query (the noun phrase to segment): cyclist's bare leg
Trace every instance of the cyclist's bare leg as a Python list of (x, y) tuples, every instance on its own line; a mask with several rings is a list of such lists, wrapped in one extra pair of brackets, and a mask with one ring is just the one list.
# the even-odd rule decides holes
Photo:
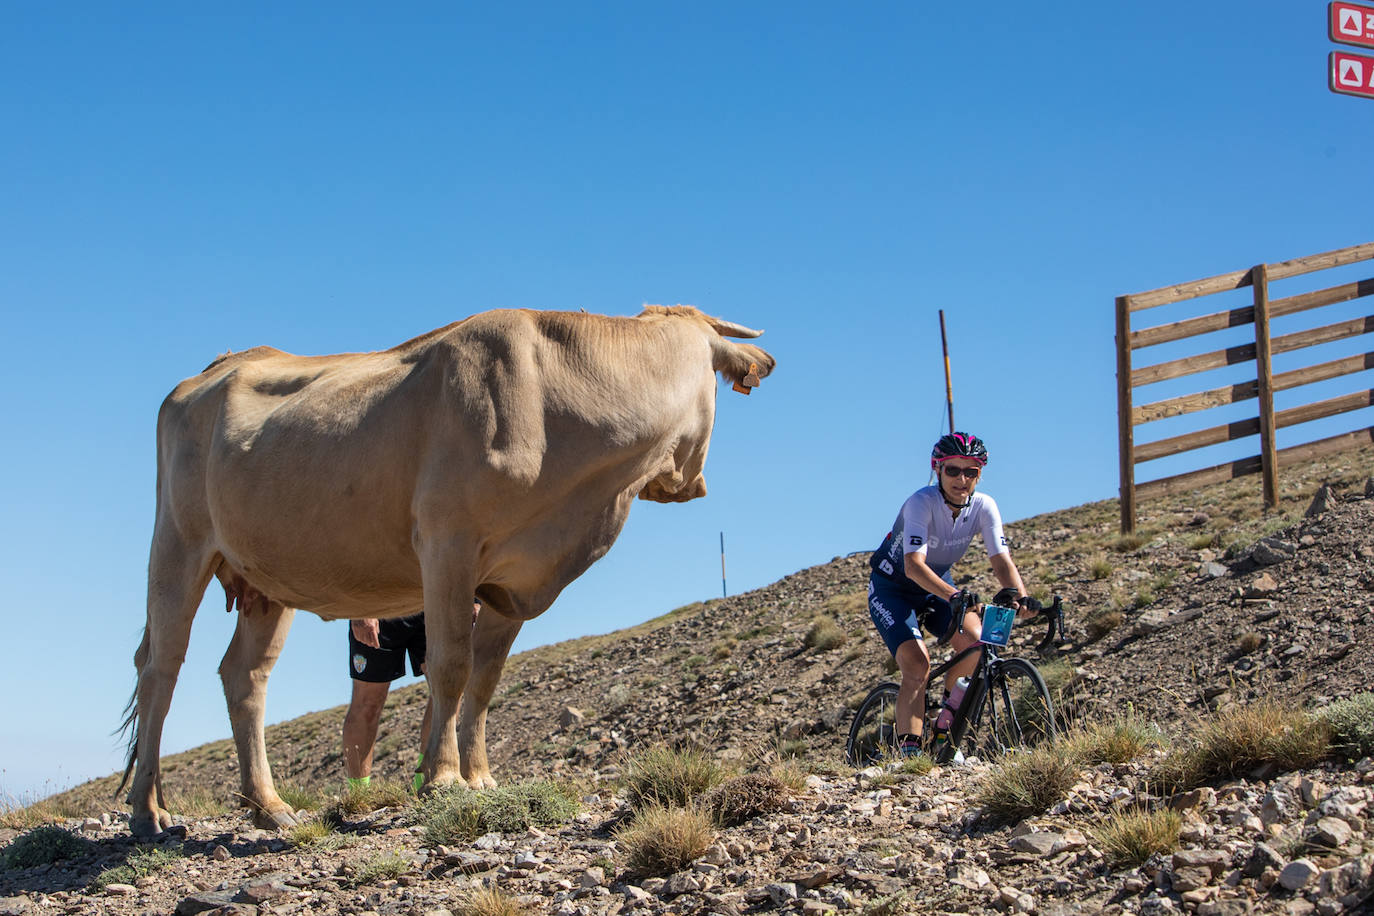
[[(953, 634), (950, 642), (956, 654), (977, 643), (981, 635), (981, 618), (977, 613), (970, 611), (965, 614), (963, 631)], [(949, 692), (958, 677), (971, 677), (978, 663), (979, 653), (972, 653), (950, 669), (945, 678), (945, 692)], [(900, 712), (900, 694), (898, 708)]]
[(918, 639), (909, 639), (899, 645), (895, 658), (902, 677), (896, 700), (896, 724), (898, 733), (921, 735), (923, 731), (923, 713), (926, 702), (926, 684), (931, 668), (929, 653), (923, 641)]

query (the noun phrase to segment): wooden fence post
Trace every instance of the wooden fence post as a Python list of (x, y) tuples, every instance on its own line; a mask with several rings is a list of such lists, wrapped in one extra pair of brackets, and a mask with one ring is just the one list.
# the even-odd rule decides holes
[(1262, 264), (1252, 268), (1255, 340), (1255, 354), (1258, 392), (1262, 482), (1264, 504), (1267, 509), (1275, 509), (1278, 504), (1277, 458), (1275, 433), (1269, 316), (1268, 265)]
[(1132, 383), (1132, 370), (1130, 328), (1130, 296), (1116, 297), (1116, 322), (1120, 477), (1121, 532), (1125, 534), (1133, 533), (1135, 526), (1135, 506)]

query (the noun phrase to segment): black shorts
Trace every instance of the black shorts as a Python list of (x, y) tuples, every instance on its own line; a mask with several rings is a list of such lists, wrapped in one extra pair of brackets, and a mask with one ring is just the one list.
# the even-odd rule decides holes
[(421, 677), (426, 650), (426, 640), (423, 613), (408, 617), (380, 620), (379, 641), (381, 648), (373, 648), (358, 641), (353, 634), (350, 622), (348, 635), (349, 645), (350, 677), (356, 680), (373, 683), (388, 683), (404, 676), (406, 656), (409, 655), (412, 673)]

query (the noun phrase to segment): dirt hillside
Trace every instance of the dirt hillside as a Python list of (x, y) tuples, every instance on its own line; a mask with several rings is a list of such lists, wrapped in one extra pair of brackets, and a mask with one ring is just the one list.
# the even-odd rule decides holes
[[(1130, 868), (1112, 867), (1095, 831), (1110, 811), (1162, 803), (1149, 788), (1150, 759), (1082, 768), (1068, 794), (1044, 813), (1007, 823), (980, 809), (979, 793), (998, 771), (991, 760), (914, 775), (844, 767), (843, 746), (853, 708), (871, 686), (888, 677), (889, 658), (871, 629), (864, 601), (866, 554), (837, 558), (746, 594), (689, 605), (628, 630), (544, 647), (510, 659), (487, 725), (494, 772), (502, 781), (554, 778), (576, 787), (582, 811), (564, 825), (485, 837), (469, 848), (434, 847), (405, 808), (389, 808), (345, 823), (346, 842), (323, 851), (255, 830), (233, 804), (237, 762), (227, 739), (164, 759), (165, 787), (187, 817), (160, 845), (175, 851), (165, 866), (130, 881), (93, 881), (141, 849), (128, 838), (126, 809), (112, 803), (113, 774), (8, 817), (0, 843), (49, 814), (91, 842), (78, 856), (29, 867), (0, 867), (0, 916), (12, 913), (456, 913), (469, 886), (486, 883), (537, 911), (565, 914), (803, 912), (1078, 912), (1368, 912), (1374, 842), (1365, 822), (1374, 806), (1374, 760), (1332, 761), (1292, 772), (1260, 772), (1216, 783), (1184, 806), (1182, 851)], [(1180, 741), (1215, 714), (1267, 700), (1314, 710), (1374, 686), (1374, 453), (1366, 449), (1287, 475), (1281, 510), (1261, 516), (1254, 478), (1143, 507), (1139, 537), (1118, 538), (1115, 500), (1090, 504), (1008, 525), (1024, 578), (1041, 596), (1064, 595), (1070, 610), (1068, 639), (1042, 658), (1031, 647), (1041, 632), (1022, 628), (1016, 650), (1039, 663), (1072, 721), (1087, 725), (1131, 711)], [(737, 771), (758, 771), (786, 758), (810, 775), (781, 810), (719, 831), (707, 854), (680, 872), (653, 876), (630, 869), (614, 829), (629, 816), (619, 780), (632, 754), (663, 741), (688, 741)], [(269, 754), (278, 782), (312, 798), (337, 793), (343, 778), (338, 746), (342, 707), (269, 727)], [(424, 686), (394, 691), (382, 723), (376, 777), (402, 783), (414, 764)], [(825, 648), (807, 645), (817, 619), (836, 622), (843, 641)], [(961, 567), (973, 588), (989, 589), (991, 572), (972, 555)], [(405, 863), (368, 882), (356, 878), (381, 856)], [(1318, 822), (1337, 834), (1330, 842), (1312, 840)], [(1311, 871), (1301, 882), (1290, 874), (1299, 861)]]

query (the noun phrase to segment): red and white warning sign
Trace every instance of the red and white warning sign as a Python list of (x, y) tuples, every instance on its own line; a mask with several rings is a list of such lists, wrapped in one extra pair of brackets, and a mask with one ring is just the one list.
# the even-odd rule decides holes
[(1334, 42), (1370, 48), (1374, 48), (1374, 7), (1338, 0), (1328, 4), (1328, 32), (1330, 40)]
[(1374, 57), (1333, 50), (1330, 55), (1329, 86), (1332, 92), (1374, 98)]

